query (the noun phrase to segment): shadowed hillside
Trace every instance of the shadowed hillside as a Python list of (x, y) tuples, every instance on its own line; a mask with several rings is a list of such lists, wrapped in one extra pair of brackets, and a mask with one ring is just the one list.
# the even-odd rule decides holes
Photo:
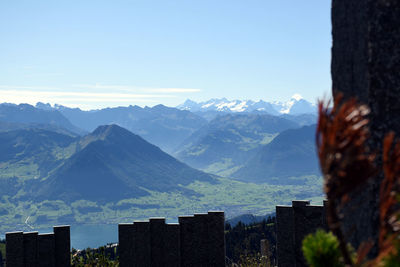
[[(247, 162), (245, 166), (232, 175), (234, 176), (247, 181), (258, 182), (267, 182), (271, 181), (271, 178), (277, 177), (284, 178), (292, 176), (312, 175), (313, 174), (320, 175), (315, 145), (315, 125), (311, 126), (307, 126), (297, 129), (292, 129), (285, 131), (280, 134), (270, 143), (266, 145), (252, 158)], [(281, 182), (285, 182), (283, 178)]]
[(157, 147), (149, 143), (140, 137), (116, 125), (99, 126), (93, 133), (83, 137), (80, 141), (81, 150), (70, 158), (47, 179), (42, 182), (37, 190), (36, 197), (46, 199), (60, 199), (68, 201), (83, 199), (99, 201), (107, 201), (147, 195), (147, 189), (163, 192), (172, 191), (181, 191), (189, 195), (195, 192), (183, 188), (179, 185), (186, 185), (196, 180), (200, 181), (215, 182), (214, 178), (207, 174), (189, 167), (165, 153)]
[(180, 148), (175, 154), (177, 158), (190, 165), (197, 168), (201, 168), (211, 172), (215, 171), (218, 168), (212, 169), (210, 165), (221, 165), (220, 170), (232, 168), (238, 165), (242, 165), (248, 158), (253, 156), (263, 144), (270, 142), (278, 133), (287, 129), (299, 127), (296, 123), (280, 117), (269, 115), (241, 114), (230, 114), (217, 117), (208, 124), (200, 129), (184, 142)]

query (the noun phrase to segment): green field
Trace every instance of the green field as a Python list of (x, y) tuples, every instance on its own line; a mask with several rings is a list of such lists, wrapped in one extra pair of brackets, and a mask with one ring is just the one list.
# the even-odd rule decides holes
[(177, 216), (202, 212), (210, 210), (224, 210), (227, 218), (247, 213), (258, 215), (265, 215), (275, 211), (275, 206), (289, 204), (291, 200), (300, 199), (308, 199), (317, 204), (322, 203), (322, 178), (314, 176), (292, 178), (301, 181), (301, 185), (278, 185), (246, 183), (226, 178), (219, 178), (219, 184), (196, 182), (184, 187), (198, 193), (189, 197), (179, 192), (162, 193), (149, 190), (150, 195), (143, 197), (121, 200), (116, 203), (103, 204), (82, 200), (68, 204), (62, 201), (45, 201), (37, 203), (28, 200), (16, 202), (8, 196), (3, 196), (0, 201), (0, 209), (3, 213), (0, 217), (0, 233), (12, 230), (28, 230), (34, 228), (41, 228), (57, 224), (113, 224), (145, 219), (158, 216), (166, 217), (170, 221), (176, 221)]

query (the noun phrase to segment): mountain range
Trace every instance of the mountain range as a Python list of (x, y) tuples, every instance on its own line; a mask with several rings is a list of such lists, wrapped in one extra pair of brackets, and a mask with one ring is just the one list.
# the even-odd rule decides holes
[(44, 128), (56, 130), (57, 129), (64, 131), (64, 133), (66, 129), (69, 133), (81, 134), (88, 133), (80, 128), (74, 125), (64, 116), (58, 110), (52, 109), (46, 110), (38, 108), (28, 104), (20, 104), (18, 105), (14, 104), (4, 103), (0, 105), (0, 121), (1, 123), (0, 130), (16, 129), (25, 128), (39, 128), (44, 127)]
[[(0, 132), (19, 129), (40, 129), (76, 137), (92, 131), (101, 125), (108, 125), (115, 124), (127, 129), (174, 156), (181, 161), (191, 166), (213, 174), (244, 179), (244, 166), (255, 157), (258, 152), (282, 132), (286, 130), (314, 124), (317, 116), (313, 113), (272, 115), (259, 109), (261, 104), (273, 107), (271, 103), (259, 101), (257, 107), (256, 102), (243, 101), (240, 103), (253, 103), (252, 107), (240, 111), (232, 112), (227, 107), (234, 109), (233, 105), (226, 104), (227, 99), (220, 99), (218, 107), (226, 107), (219, 110), (211, 109), (212, 105), (207, 106), (212, 110), (206, 111), (215, 115), (213, 119), (208, 120), (199, 115), (204, 111), (195, 114), (191, 111), (157, 105), (151, 108), (134, 106), (111, 108), (98, 110), (84, 111), (77, 108), (70, 108), (59, 105), (52, 106), (48, 104), (37, 103), (36, 107), (25, 104), (16, 105), (12, 104), (0, 104)], [(297, 96), (291, 100), (298, 104), (306, 101)], [(39, 167), (28, 164), (32, 170)], [(261, 182), (267, 179), (252, 179)], [(76, 148), (69, 147), (70, 152)], [(207, 102), (215, 103), (216, 99)], [(298, 171), (298, 175), (305, 174)], [(292, 108), (297, 106), (292, 103)], [(279, 175), (285, 175), (285, 171)], [(311, 140), (314, 135), (310, 135)], [(278, 172), (273, 172), (275, 176)]]
[(243, 114), (230, 114), (219, 116), (214, 119), (204, 126), (183, 142), (181, 146), (175, 151), (174, 155), (179, 159), (193, 167), (202, 169), (220, 175), (228, 175), (240, 166), (251, 157), (264, 145), (270, 142), (281, 132), (288, 129), (301, 127), (297, 123), (283, 118), (266, 114)]
[(257, 101), (247, 100), (229, 100), (225, 98), (213, 99), (202, 102), (196, 102), (189, 99), (182, 104), (177, 106), (178, 109), (187, 110), (199, 114), (210, 114), (210, 112), (235, 112), (233, 113), (245, 112), (249, 113), (256, 112), (267, 113), (273, 115), (287, 114), (296, 115), (310, 113), (316, 114), (316, 106), (304, 99), (298, 94), (294, 94), (289, 101), (283, 102), (276, 101), (268, 102), (261, 100)]
[(196, 112), (163, 106), (145, 107), (131, 106), (88, 111), (61, 106), (38, 103), (35, 107), (27, 104), (0, 104), (0, 225), (19, 225), (26, 227), (28, 221), (37, 225), (60, 223), (119, 222), (122, 217), (129, 220), (158, 215), (173, 217), (182, 213), (204, 211), (208, 209), (222, 209), (232, 215), (247, 213), (271, 212), (274, 204), (284, 203), (294, 198), (304, 198), (321, 195), (320, 176), (315, 151), (314, 137), (316, 113), (288, 114), (272, 114), (260, 110), (233, 112), (229, 110), (219, 111)]
[(191, 112), (161, 105), (157, 105), (153, 107), (143, 107), (135, 106), (108, 108), (98, 110), (84, 111), (78, 108), (69, 108), (58, 104), (53, 107), (48, 104), (39, 103), (35, 106), (39, 109), (44, 110), (56, 111), (60, 113), (73, 124), (89, 133), (101, 125), (115, 124), (127, 129), (139, 135), (151, 143), (156, 145), (167, 152), (172, 152), (181, 142), (187, 138), (198, 129), (205, 125), (208, 122), (203, 118)]

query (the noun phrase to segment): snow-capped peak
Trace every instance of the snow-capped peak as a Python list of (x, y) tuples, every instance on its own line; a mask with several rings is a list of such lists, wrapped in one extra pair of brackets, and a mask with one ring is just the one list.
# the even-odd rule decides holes
[(211, 99), (207, 101), (201, 102), (196, 102), (191, 100), (187, 100), (182, 104), (176, 107), (183, 110), (188, 110), (194, 112), (204, 112), (208, 111), (227, 112), (260, 112), (267, 113), (275, 115), (284, 114), (291, 114), (314, 113), (316, 112), (316, 106), (306, 100), (299, 94), (294, 94), (289, 101), (285, 102), (277, 102), (279, 101), (268, 102), (261, 100), (257, 101), (247, 100), (229, 100), (225, 98), (215, 99)]
[(295, 93), (297, 94), (295, 94), (290, 98), (295, 100), (298, 101), (302, 99), (304, 98), (299, 94)]

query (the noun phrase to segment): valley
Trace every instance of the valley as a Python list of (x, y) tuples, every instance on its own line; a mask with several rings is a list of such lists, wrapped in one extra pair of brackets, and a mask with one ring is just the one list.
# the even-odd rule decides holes
[[(85, 111), (59, 106), (51, 106), (39, 103), (35, 106), (25, 105), (0, 104), (0, 118), (8, 118), (0, 121), (0, 194), (0, 231), (37, 229), (59, 224), (84, 225), (116, 224), (156, 216), (162, 216), (173, 222), (180, 215), (223, 209), (228, 219), (244, 214), (263, 215), (273, 213), (276, 205), (289, 204), (292, 199), (309, 199), (317, 203), (322, 201), (322, 182), (315, 154), (314, 133), (315, 114), (272, 114), (255, 109), (251, 111), (212, 110), (195, 112), (159, 105), (151, 108), (125, 107), (91, 111)], [(201, 117), (199, 112), (217, 112), (214, 117)]]

